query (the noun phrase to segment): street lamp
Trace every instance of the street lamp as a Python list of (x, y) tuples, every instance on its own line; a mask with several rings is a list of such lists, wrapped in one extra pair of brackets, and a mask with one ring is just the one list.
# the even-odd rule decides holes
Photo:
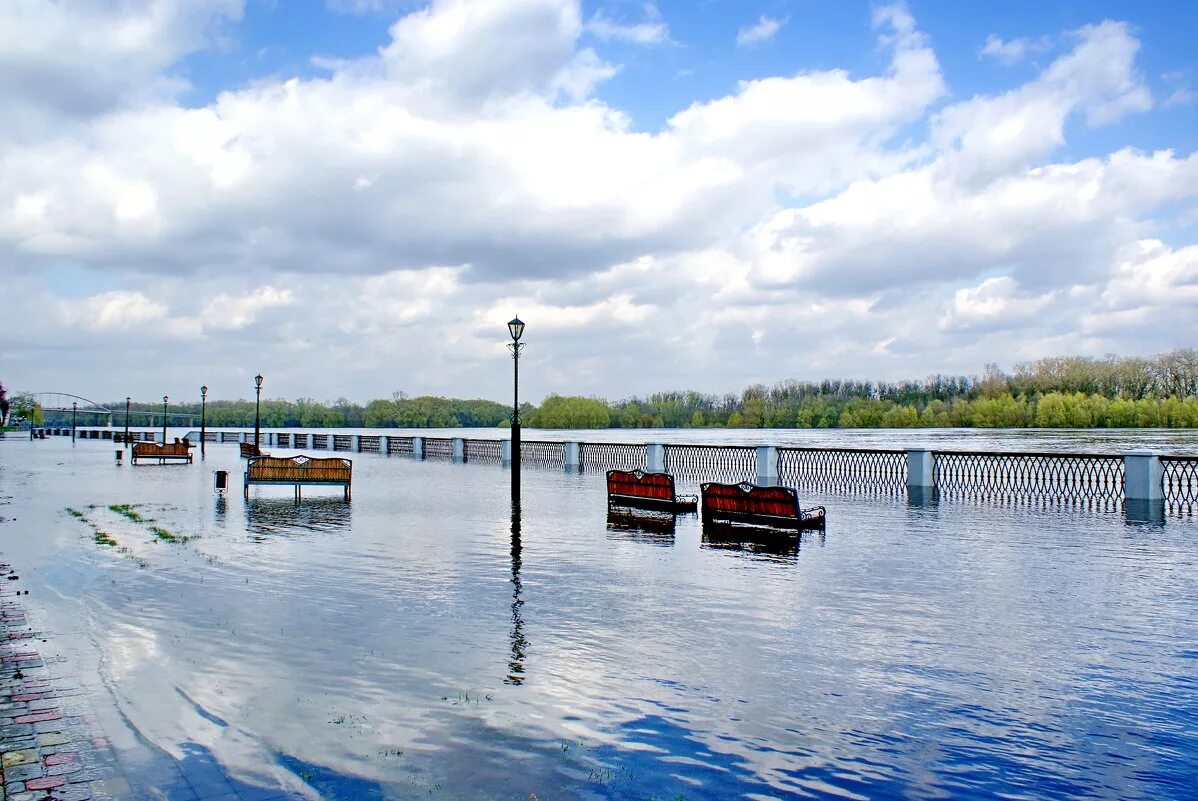
[(520, 471), (521, 437), (519, 414), (519, 393), (518, 389), (519, 373), (519, 355), (524, 346), (520, 341), (526, 325), (517, 317), (508, 323), (509, 332), (513, 342), (507, 345), (508, 349), (512, 352), (514, 361), (514, 394), (513, 415), (511, 429), (511, 463), (512, 477), (511, 492), (513, 504), (518, 504), (520, 499)]
[(206, 429), (206, 404), (207, 386), (204, 385), (200, 387), (202, 401), (201, 424), (201, 441), (200, 445), (202, 458), (204, 457), (205, 451)]
[(261, 389), (263, 381), (263, 376), (259, 374), (255, 376), (256, 396), (255, 431), (254, 443), (255, 447), (255, 455), (260, 455), (259, 439), (260, 423), (260, 405)]
[(163, 414), (163, 420), (162, 443), (164, 447), (167, 443), (167, 410), (168, 396), (164, 395), (163, 398), (164, 409)]
[(127, 396), (126, 399), (126, 405), (125, 426), (123, 443), (127, 445), (129, 444), (129, 432), (130, 412), (131, 398)]
[(72, 430), (71, 434), (72, 438), (72, 443), (76, 442), (75, 441), (76, 435), (76, 424), (77, 402), (72, 402)]

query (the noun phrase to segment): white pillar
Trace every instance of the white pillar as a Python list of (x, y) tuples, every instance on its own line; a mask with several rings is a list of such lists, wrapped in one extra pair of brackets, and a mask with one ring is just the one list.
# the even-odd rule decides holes
[(660, 444), (646, 444), (645, 465), (646, 472), (665, 472), (665, 457), (664, 446)]
[(500, 440), (500, 451), (501, 467), (510, 467), (512, 461), (511, 457), (512, 453), (512, 444), (510, 439)]
[(451, 460), (458, 463), (465, 462), (465, 457), (464, 438), (452, 438), (451, 442), (452, 454)]
[(413, 448), (412, 457), (416, 459), (424, 459), (424, 436), (412, 437), (413, 443)]
[(1137, 450), (1124, 455), (1125, 479), (1125, 499), (1130, 502), (1163, 503), (1162, 467), (1159, 455), (1149, 450)]
[(916, 489), (927, 491), (934, 489), (934, 456), (932, 451), (927, 449), (907, 449), (907, 486), (909, 490)]
[(762, 445), (756, 448), (756, 484), (764, 486), (775, 486), (779, 484), (778, 465), (778, 452), (775, 446)]
[(390, 442), (392, 437), (383, 435), (380, 439), (380, 450), (382, 455), (389, 456), (391, 452)]
[(361, 435), (351, 435), (351, 450), (354, 452), (361, 453)]
[(564, 442), (564, 467), (567, 472), (580, 472), (580, 444), (577, 442)]

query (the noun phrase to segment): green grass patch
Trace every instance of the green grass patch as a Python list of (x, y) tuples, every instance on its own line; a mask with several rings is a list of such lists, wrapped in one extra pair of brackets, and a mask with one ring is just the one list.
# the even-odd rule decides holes
[(82, 520), (86, 520), (84, 513), (78, 510), (73, 508), (67, 507), (65, 510), (67, 514), (68, 514), (77, 519)]
[(147, 522), (146, 518), (142, 517), (139, 513), (135, 511), (135, 506), (128, 504), (114, 504), (108, 506), (108, 510), (125, 517), (131, 521), (139, 524)]
[(107, 533), (99, 529), (95, 529), (93, 540), (96, 544), (107, 547), (114, 547), (118, 546), (118, 542)]
[(166, 542), (173, 543), (186, 543), (190, 538), (177, 535), (170, 531), (159, 526), (151, 525), (147, 527), (156, 539)]

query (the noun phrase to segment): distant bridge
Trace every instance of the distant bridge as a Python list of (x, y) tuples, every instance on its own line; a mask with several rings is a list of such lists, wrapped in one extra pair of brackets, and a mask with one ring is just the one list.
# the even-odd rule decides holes
[[(115, 419), (120, 423), (124, 422), (123, 410), (114, 411), (97, 402), (74, 394), (58, 392), (31, 392), (22, 394), (33, 399), (42, 409), (43, 413), (89, 415), (91, 420), (101, 417), (106, 418), (106, 425), (112, 425)], [(130, 418), (141, 425), (156, 421), (159, 426), (164, 416), (163, 412), (133, 409), (130, 413)], [(175, 413), (167, 412), (165, 416), (168, 422), (173, 420), (185, 424), (193, 424), (196, 414), (180, 412)]]

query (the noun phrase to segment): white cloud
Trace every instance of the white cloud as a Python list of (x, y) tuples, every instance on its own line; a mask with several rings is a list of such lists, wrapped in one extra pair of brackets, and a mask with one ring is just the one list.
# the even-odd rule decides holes
[[(683, 386), (723, 391), (754, 382), (828, 374), (889, 377), (965, 369), (1050, 347), (1135, 352), (1193, 341), (1194, 245), (1153, 243), (1198, 195), (1198, 156), (1188, 152), (1121, 150), (1064, 158), (1072, 124), (1108, 125), (1153, 107), (1137, 65), (1138, 41), (1127, 24), (1107, 22), (1066, 35), (1067, 50), (1025, 82), (995, 94), (952, 100), (936, 53), (905, 5), (880, 6), (873, 17), (886, 66), (873, 75), (828, 68), (761, 77), (680, 109), (656, 130), (635, 129), (625, 111), (595, 97), (596, 88), (619, 69), (586, 47), (581, 5), (573, 0), (437, 0), (396, 20), (390, 42), (369, 58), (327, 62), (323, 78), (262, 80), (192, 108), (144, 86), (171, 79), (178, 57), (208, 40), (162, 22), (169, 42), (135, 38), (137, 53), (95, 59), (96, 85), (117, 87), (102, 105), (67, 114), (53, 85), (40, 102), (29, 74), (0, 76), (0, 95), (58, 120), (52, 130), (13, 126), (0, 135), (0, 254), (8, 291), (0, 300), (0, 360), (28, 387), (65, 366), (118, 398), (127, 390), (90, 366), (96, 354), (141, 351), (151, 325), (166, 368), (121, 376), (153, 387), (201, 374), (233, 384), (244, 366), (217, 359), (251, 334), (280, 394), (372, 398), (397, 388), (472, 395), (506, 384), (502, 323), (517, 311), (528, 320), (530, 396), (552, 390), (617, 395)], [(54, 5), (53, 13), (115, 31), (117, 22)], [(240, 6), (213, 2), (195, 22), (235, 18)], [(181, 15), (178, 6), (145, 2), (128, 19), (152, 8)]]
[(979, 58), (992, 58), (1006, 65), (1012, 65), (1022, 62), (1029, 54), (1047, 52), (1052, 46), (1051, 38), (1043, 37), (1034, 40), (1027, 37), (1005, 40), (994, 34), (990, 34), (979, 52)]
[(663, 20), (659, 11), (653, 3), (647, 3), (644, 7), (644, 19), (637, 23), (621, 23), (609, 17), (601, 10), (597, 11), (586, 24), (586, 31), (602, 41), (618, 40), (641, 45), (651, 45), (665, 43), (670, 41), (669, 27)]
[(1181, 88), (1172, 92), (1163, 104), (1163, 107), (1168, 108), (1194, 105), (1198, 103), (1198, 91), (1186, 88)]
[(738, 32), (736, 38), (737, 47), (748, 47), (772, 39), (788, 20), (787, 18), (777, 19), (762, 15), (755, 24), (741, 28)]

